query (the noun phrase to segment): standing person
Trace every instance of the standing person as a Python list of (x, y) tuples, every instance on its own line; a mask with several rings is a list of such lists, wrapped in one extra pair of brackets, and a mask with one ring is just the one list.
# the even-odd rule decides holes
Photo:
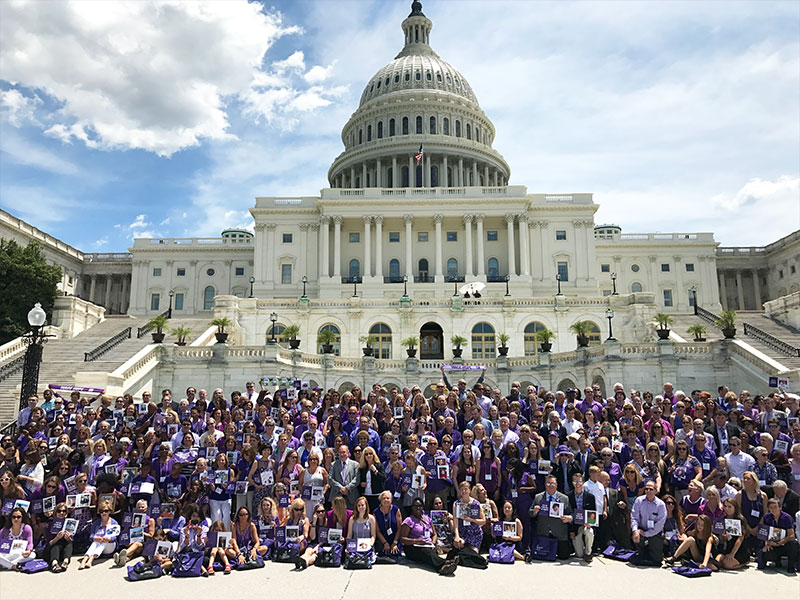
[[(594, 543), (594, 528), (589, 524), (585, 523), (582, 525), (570, 525), (570, 536), (576, 556), (583, 559), (587, 563), (592, 563), (592, 550)], [(567, 495), (574, 514), (585, 511), (597, 511), (595, 498), (593, 494), (584, 488), (584, 481), (582, 473), (575, 473), (572, 478), (572, 484), (573, 490)], [(601, 515), (603, 511), (599, 511)]]
[(208, 489), (209, 487), (208, 498), (211, 522), (214, 523), (221, 520), (224, 524), (224, 530), (229, 530), (231, 521), (231, 503), (232, 493), (228, 492), (228, 488), (227, 483), (235, 480), (235, 474), (233, 469), (229, 468), (228, 459), (226, 453), (220, 452), (214, 457), (214, 470), (209, 476)]
[(414, 562), (431, 566), (440, 575), (450, 575), (454, 573), (458, 565), (458, 559), (445, 559), (439, 556), (435, 550), (437, 538), (435, 530), (429, 517), (425, 515), (423, 510), (424, 506), (423, 500), (415, 497), (411, 506), (411, 515), (404, 520), (401, 526), (401, 541), (403, 545), (403, 551), (407, 558)]
[(98, 556), (113, 554), (116, 547), (116, 540), (121, 530), (120, 526), (111, 516), (112, 509), (108, 502), (103, 502), (98, 508), (99, 519), (95, 520), (92, 526), (90, 538), (92, 542), (81, 561), (79, 565), (78, 569), (90, 568), (93, 562)]
[(666, 521), (666, 508), (663, 501), (656, 497), (656, 484), (649, 480), (645, 485), (645, 495), (638, 497), (634, 503), (631, 513), (631, 523), (632, 539), (638, 551), (639, 555), (653, 566), (660, 566), (663, 559), (663, 528)]
[(346, 444), (342, 444), (338, 450), (338, 458), (334, 461), (329, 479), (331, 490), (331, 499), (340, 496), (344, 498), (347, 504), (348, 508), (352, 509), (358, 496), (358, 487), (360, 482), (359, 469), (359, 463), (351, 459), (349, 449)]
[[(572, 508), (566, 495), (558, 491), (556, 476), (548, 475), (545, 481), (545, 490), (535, 496), (533, 505), (531, 509), (531, 516), (536, 519), (536, 536), (544, 537), (557, 540), (557, 557), (562, 560), (569, 558), (571, 551), (568, 535), (569, 531), (568, 526), (572, 521)], [(553, 502), (561, 503), (564, 512), (558, 516), (546, 515), (538, 517), (543, 505), (551, 507)], [(526, 557), (526, 562), (530, 562), (530, 553)]]
[(359, 464), (360, 493), (365, 496), (369, 504), (370, 512), (375, 510), (379, 505), (378, 497), (379, 493), (383, 491), (386, 477), (384, 466), (381, 464), (375, 451), (371, 446), (367, 446), (363, 451)]
[(402, 514), (399, 508), (393, 504), (393, 494), (389, 491), (383, 491), (379, 496), (379, 506), (373, 512), (378, 527), (376, 548), (379, 559), (390, 563), (395, 564), (402, 548), (400, 541), (400, 526), (402, 522)]

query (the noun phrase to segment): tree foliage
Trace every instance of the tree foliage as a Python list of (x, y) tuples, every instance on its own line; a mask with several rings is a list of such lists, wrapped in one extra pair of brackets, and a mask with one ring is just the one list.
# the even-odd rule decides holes
[(62, 278), (61, 267), (48, 264), (40, 246), (33, 241), (24, 247), (13, 240), (0, 239), (0, 344), (5, 343), (29, 331), (27, 315), (36, 302), (40, 303), (50, 319), (57, 291), (57, 285)]

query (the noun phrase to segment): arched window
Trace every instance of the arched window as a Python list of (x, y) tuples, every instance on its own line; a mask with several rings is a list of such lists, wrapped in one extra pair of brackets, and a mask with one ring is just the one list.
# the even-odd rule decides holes
[(538, 352), (538, 343), (535, 337), (536, 332), (546, 329), (545, 325), (542, 322), (534, 321), (526, 325), (524, 329), (524, 356), (535, 356)]
[(452, 281), (458, 279), (458, 262), (456, 258), (449, 258), (447, 261), (447, 274), (448, 278)]
[(214, 298), (216, 294), (214, 286), (208, 286), (204, 289), (203, 300), (203, 310), (210, 310), (213, 308)]
[(455, 133), (456, 137), (461, 137), (461, 122), (458, 120), (456, 120), (455, 125)]
[(637, 293), (642, 292), (642, 287), (641, 283), (637, 282), (633, 282), (631, 286), (631, 292), (633, 293)]
[(423, 258), (418, 261), (418, 281), (423, 282), (427, 282), (428, 280), (429, 264), (427, 259)]
[(395, 119), (393, 118), (389, 120), (389, 136), (391, 137), (395, 136)]
[(377, 138), (382, 140), (383, 136), (383, 122), (379, 121), (377, 125)]
[(384, 323), (379, 323), (372, 326), (369, 331), (369, 335), (375, 337), (376, 341), (373, 347), (374, 349), (374, 357), (382, 359), (390, 359), (392, 356), (392, 333), (390, 328)]
[(467, 139), (471, 139), (471, 128), (470, 124), (466, 124), (466, 137)]
[(433, 116), (430, 117), (429, 130), (430, 134), (436, 134), (436, 118)]
[(487, 274), (490, 281), (497, 281), (499, 278), (499, 263), (498, 258), (492, 257), (487, 260)]
[(280, 323), (275, 323), (274, 330), (272, 324), (267, 327), (266, 334), (266, 338), (267, 342), (272, 339), (273, 333), (277, 343), (283, 346), (288, 346), (288, 337), (284, 333), (286, 326)]
[(418, 134), (422, 134), (423, 132), (423, 121), (421, 116), (417, 116), (416, 119), (416, 133)]
[(408, 117), (403, 117), (402, 122), (402, 135), (408, 135), (409, 133), (409, 124)]
[(477, 127), (475, 129), (475, 138), (476, 142), (480, 142), (480, 129), (481, 128)]
[(402, 278), (400, 274), (400, 264), (398, 259), (391, 259), (389, 263), (389, 273), (390, 281), (395, 282), (402, 281)]
[(450, 135), (450, 125), (449, 118), (444, 117), (443, 122), (443, 134), (446, 135)]
[(350, 281), (356, 280), (360, 281), (360, 263), (358, 259), (351, 259), (349, 263), (349, 275)]
[[(339, 329), (336, 325), (332, 324), (325, 324), (318, 330), (321, 331), (325, 330), (328, 331), (332, 331), (336, 336), (333, 345), (333, 354), (337, 356), (341, 355), (341, 334)], [(317, 351), (321, 354), (322, 352), (322, 348), (320, 344)]]
[(480, 322), (473, 327), (471, 339), (472, 349), (472, 359), (482, 359), (495, 358), (496, 354), (495, 343), (495, 332), (493, 327), (489, 324), (485, 322)]
[(358, 138), (358, 143), (361, 144), (363, 143), (363, 130), (361, 129), (359, 129)]
[(590, 331), (588, 336), (589, 338), (589, 345), (599, 345), (601, 342), (601, 334), (600, 329), (594, 322), (590, 322), (591, 326)]
[(367, 140), (368, 142), (372, 140), (372, 126), (371, 124), (367, 126)]

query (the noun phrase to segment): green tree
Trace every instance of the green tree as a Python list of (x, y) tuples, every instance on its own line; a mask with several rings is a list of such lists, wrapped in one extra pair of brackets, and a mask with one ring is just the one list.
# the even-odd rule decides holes
[(48, 264), (39, 245), (33, 242), (24, 247), (13, 240), (0, 239), (0, 300), (0, 344), (5, 343), (29, 331), (27, 314), (36, 302), (40, 302), (46, 313), (51, 317), (57, 290), (56, 286), (62, 278), (61, 267)]

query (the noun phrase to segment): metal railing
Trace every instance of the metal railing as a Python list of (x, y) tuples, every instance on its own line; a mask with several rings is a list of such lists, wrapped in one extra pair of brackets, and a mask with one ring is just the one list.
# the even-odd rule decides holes
[[(137, 328), (137, 339), (139, 339), (149, 332), (152, 328), (148, 324), (144, 324), (146, 325)], [(165, 310), (160, 316), (169, 317), (169, 310)]]
[(0, 429), (0, 437), (8, 435), (15, 438), (17, 427), (16, 414), (14, 419), (1, 428)]
[(84, 362), (91, 362), (102, 356), (109, 351), (127, 339), (130, 339), (132, 334), (132, 328), (128, 327), (113, 336), (88, 352), (84, 352)]
[(762, 330), (757, 327), (745, 322), (743, 325), (744, 334), (752, 337), (778, 352), (790, 357), (796, 357), (800, 358), (800, 349)]
[(695, 314), (701, 318), (713, 324), (713, 323), (719, 319), (719, 317), (713, 313), (699, 306), (695, 305)]
[(25, 355), (24, 354), (0, 366), (0, 381), (2, 381), (13, 375), (23, 368)]
[(389, 275), (391, 276), (384, 276), (384, 283), (403, 283), (405, 277), (401, 276), (393, 276)]

